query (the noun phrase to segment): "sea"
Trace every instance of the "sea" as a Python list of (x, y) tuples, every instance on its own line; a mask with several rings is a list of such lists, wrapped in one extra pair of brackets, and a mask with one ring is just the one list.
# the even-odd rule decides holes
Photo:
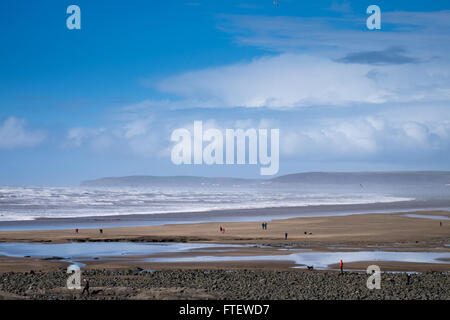
[(450, 187), (444, 185), (440, 187), (428, 188), (415, 188), (407, 187), (385, 188), (381, 187), (373, 188), (365, 186), (348, 187), (340, 186), (302, 186), (297, 185), (280, 187), (269, 186), (247, 187), (238, 186), (218, 187), (128, 187), (55, 187), (33, 186), (0, 186), (0, 221), (18, 221), (33, 220), (41, 218), (80, 218), (84, 217), (136, 215), (142, 214), (151, 215), (170, 213), (197, 212), (205, 212), (217, 210), (250, 209), (288, 207), (324, 206), (402, 202), (420, 199), (450, 199)]

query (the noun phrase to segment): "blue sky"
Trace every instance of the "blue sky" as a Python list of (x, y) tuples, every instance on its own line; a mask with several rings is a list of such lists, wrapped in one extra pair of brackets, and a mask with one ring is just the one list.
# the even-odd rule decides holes
[[(45, 184), (56, 185), (77, 184), (82, 180), (100, 177), (142, 174), (259, 177), (259, 166), (174, 166), (170, 160), (170, 134), (175, 128), (192, 126), (193, 120), (202, 120), (206, 126), (218, 128), (280, 128), (280, 174), (305, 171), (423, 170), (450, 170), (450, 7), (447, 1), (278, 1), (278, 7), (271, 1), (91, 1), (41, 1), (7, 0), (0, 2), (0, 184)], [(366, 27), (366, 8), (373, 3), (379, 5), (382, 12), (382, 30), (369, 31)], [(74, 3), (81, 8), (82, 30), (68, 30), (66, 8)]]

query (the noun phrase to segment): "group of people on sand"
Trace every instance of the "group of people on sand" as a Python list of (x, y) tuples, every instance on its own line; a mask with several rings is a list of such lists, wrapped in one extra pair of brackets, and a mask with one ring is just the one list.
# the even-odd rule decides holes
[[(262, 224), (262, 228), (263, 230), (267, 230), (268, 223), (267, 222), (263, 222)], [(286, 232), (284, 235), (286, 241), (288, 237), (288, 233)]]

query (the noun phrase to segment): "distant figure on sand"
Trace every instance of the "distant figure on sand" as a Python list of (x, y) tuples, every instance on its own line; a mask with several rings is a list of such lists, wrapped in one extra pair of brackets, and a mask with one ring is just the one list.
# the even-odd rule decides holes
[(104, 233), (103, 232), (103, 229), (99, 229), (100, 234)]
[(285, 241), (287, 239), (288, 235), (288, 233), (285, 233)]
[(223, 229), (221, 225), (220, 227), (220, 231), (221, 233)]
[(222, 233), (225, 233), (225, 228), (222, 228)]
[(75, 230), (75, 233), (78, 233), (79, 229), (77, 227)]
[(440, 227), (442, 227), (442, 222), (440, 220)]
[(85, 279), (83, 280), (85, 284), (85, 285), (83, 289), (82, 293), (83, 295), (86, 291), (89, 296), (89, 281)]
[(343, 261), (341, 258), (340, 263), (340, 269), (342, 275), (343, 273)]
[(265, 223), (262, 223), (262, 228), (264, 231), (265, 227)]

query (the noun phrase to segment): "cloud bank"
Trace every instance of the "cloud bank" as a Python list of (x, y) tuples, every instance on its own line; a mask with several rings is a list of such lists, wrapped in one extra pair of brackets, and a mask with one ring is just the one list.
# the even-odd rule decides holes
[(8, 149), (27, 148), (34, 147), (40, 144), (44, 141), (46, 136), (43, 132), (34, 130), (28, 129), (26, 120), (14, 117), (10, 117), (3, 121), (0, 125), (0, 149)]
[[(156, 87), (161, 91), (175, 95), (190, 104), (197, 100), (202, 105), (213, 107), (259, 107), (282, 108), (301, 107), (318, 105), (337, 106), (344, 106), (357, 103), (362, 104), (374, 104), (390, 102), (408, 102), (438, 100), (446, 100), (450, 98), (450, 74), (445, 70), (450, 70), (450, 66), (445, 63), (405, 64), (416, 60), (402, 55), (403, 49), (393, 48), (382, 51), (349, 55), (339, 62), (323, 57), (292, 53), (263, 57), (244, 63), (240, 63), (221, 67), (189, 72), (168, 78), (160, 82)], [(393, 65), (380, 67), (375, 65), (388, 63)], [(364, 64), (355, 64), (356, 60)]]

